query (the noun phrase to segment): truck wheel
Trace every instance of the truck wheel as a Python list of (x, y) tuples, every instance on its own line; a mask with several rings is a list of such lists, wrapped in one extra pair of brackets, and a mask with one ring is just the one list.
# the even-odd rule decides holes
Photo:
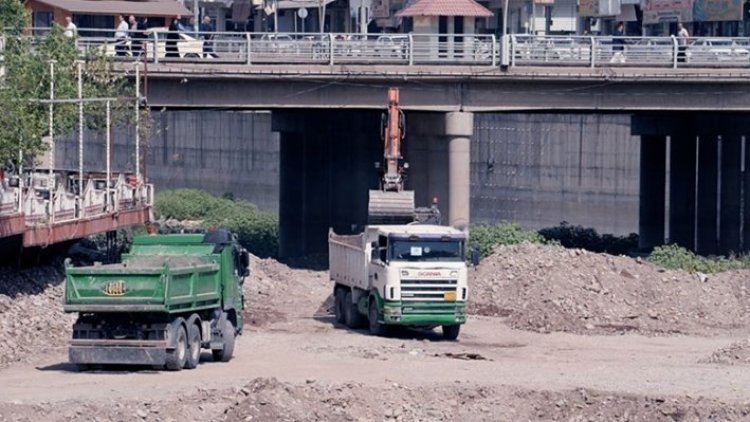
[(457, 339), (459, 335), (460, 331), (461, 325), (455, 324), (457, 325), (443, 325), (442, 328), (443, 339), (452, 341)]
[(212, 350), (213, 359), (216, 361), (227, 362), (232, 359), (235, 341), (235, 329), (233, 325), (230, 320), (226, 320), (222, 331), (223, 341), (223, 348), (219, 350)]
[(343, 289), (337, 288), (334, 292), (334, 301), (335, 319), (336, 323), (342, 324), (345, 323), (345, 310), (344, 306), (345, 302), (345, 293)]
[(345, 295), (344, 302), (344, 311), (345, 321), (347, 326), (354, 329), (361, 328), (364, 322), (363, 316), (361, 315), (359, 311), (356, 303), (352, 303), (352, 295), (351, 291), (347, 291)]
[(374, 300), (370, 302), (368, 315), (369, 325), (369, 331), (371, 335), (382, 336), (386, 334), (386, 326), (378, 322), (378, 311), (376, 302)]
[(176, 332), (177, 340), (175, 349), (166, 351), (167, 353), (165, 365), (168, 370), (179, 371), (185, 366), (187, 351), (187, 337), (184, 325), (180, 324), (177, 327)]
[(193, 324), (189, 324), (187, 332), (187, 356), (185, 366), (186, 369), (193, 369), (197, 367), (200, 361), (201, 345), (201, 340), (200, 331), (197, 325)]

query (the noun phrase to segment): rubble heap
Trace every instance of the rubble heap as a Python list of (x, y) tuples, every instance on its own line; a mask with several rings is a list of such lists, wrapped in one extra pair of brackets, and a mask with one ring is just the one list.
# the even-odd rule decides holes
[(536, 244), (497, 247), (492, 254), (481, 262), (476, 271), (470, 270), (470, 285), (472, 289), (470, 313), (488, 316), (506, 316), (508, 324), (515, 328), (540, 332), (560, 331), (578, 333), (610, 334), (631, 331), (652, 335), (658, 334), (687, 333), (711, 335), (721, 331), (748, 331), (750, 319), (750, 271), (745, 270), (709, 275), (662, 269), (642, 259), (594, 253), (583, 250)]

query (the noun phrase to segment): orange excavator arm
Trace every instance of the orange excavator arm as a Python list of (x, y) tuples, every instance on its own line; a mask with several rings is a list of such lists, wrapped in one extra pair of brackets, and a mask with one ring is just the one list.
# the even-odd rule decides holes
[(371, 190), (369, 194), (368, 219), (369, 224), (402, 224), (414, 221), (414, 192), (405, 190), (404, 175), (406, 166), (402, 165), (401, 144), (404, 135), (403, 116), (399, 103), (399, 88), (388, 88), (388, 103), (382, 129), (382, 133), (384, 149), (383, 162), (381, 168), (380, 190)]

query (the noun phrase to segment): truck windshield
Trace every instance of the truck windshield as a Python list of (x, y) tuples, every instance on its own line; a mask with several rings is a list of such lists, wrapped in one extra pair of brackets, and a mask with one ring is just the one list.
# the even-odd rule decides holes
[(421, 240), (392, 240), (390, 243), (390, 259), (396, 261), (461, 261), (464, 259), (463, 254), (463, 242), (454, 240)]

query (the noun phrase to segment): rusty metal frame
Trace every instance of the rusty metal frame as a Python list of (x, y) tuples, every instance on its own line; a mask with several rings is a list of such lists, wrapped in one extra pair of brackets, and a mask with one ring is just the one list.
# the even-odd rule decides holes
[(139, 208), (85, 218), (78, 220), (62, 222), (49, 225), (30, 226), (25, 229), (23, 242), (24, 247), (41, 246), (47, 246), (55, 243), (82, 238), (97, 233), (116, 230), (120, 228), (144, 224), (150, 221), (151, 207), (145, 206)]

